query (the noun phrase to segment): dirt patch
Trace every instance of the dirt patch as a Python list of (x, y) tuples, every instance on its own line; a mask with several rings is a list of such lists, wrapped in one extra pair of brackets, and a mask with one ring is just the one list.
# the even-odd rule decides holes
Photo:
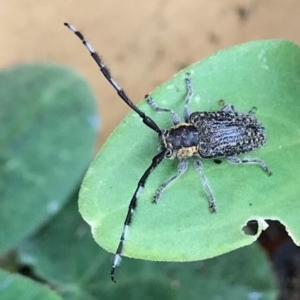
[(299, 26), (300, 22), (300, 2), (296, 0), (258, 0), (254, 1), (246, 0), (209, 1), (201, 0), (182, 1), (178, 0), (148, 1), (129, 0), (124, 2), (115, 0), (107, 1), (103, 0), (77, 1), (66, 1), (2, 0), (0, 15), (1, 41), (0, 63), (2, 68), (25, 62), (52, 61), (69, 65), (77, 69), (84, 74), (93, 87), (97, 96), (102, 120), (101, 139), (99, 139), (98, 148), (128, 111), (127, 107), (119, 100), (112, 89), (99, 73), (95, 65), (78, 42), (62, 25), (65, 20), (75, 25), (83, 31), (94, 46), (102, 55), (115, 76), (136, 103), (157, 85), (167, 79), (180, 69), (222, 48), (256, 39), (281, 38), (288, 39), (300, 44)]

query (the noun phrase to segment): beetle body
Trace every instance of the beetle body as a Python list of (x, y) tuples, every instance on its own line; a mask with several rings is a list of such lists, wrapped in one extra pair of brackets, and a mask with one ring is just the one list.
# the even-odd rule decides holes
[(188, 123), (181, 123), (163, 132), (161, 138), (161, 142), (162, 148), (168, 149), (166, 158), (184, 158), (198, 156), (205, 158), (217, 158), (228, 157), (252, 151), (261, 147), (266, 141), (266, 134), (264, 126), (259, 122), (252, 111), (248, 113), (242, 113), (235, 110), (233, 106), (229, 105), (224, 105), (220, 111), (206, 112), (193, 112), (188, 119)]

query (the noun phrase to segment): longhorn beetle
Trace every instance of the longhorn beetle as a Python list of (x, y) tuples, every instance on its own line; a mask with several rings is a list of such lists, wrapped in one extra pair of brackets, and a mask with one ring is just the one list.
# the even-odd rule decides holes
[(221, 109), (217, 111), (201, 111), (191, 113), (188, 106), (192, 98), (193, 90), (191, 79), (191, 75), (187, 73), (185, 79), (187, 89), (187, 93), (184, 104), (183, 115), (184, 121), (181, 121), (180, 116), (171, 109), (160, 108), (149, 95), (144, 96), (147, 102), (156, 112), (165, 112), (170, 113), (173, 125), (167, 129), (162, 129), (148, 116), (135, 105), (126, 94), (111, 75), (109, 70), (100, 57), (83, 35), (73, 26), (67, 23), (64, 23), (82, 42), (100, 69), (104, 76), (116, 91), (120, 98), (141, 117), (143, 123), (158, 134), (160, 145), (160, 152), (152, 158), (152, 162), (141, 177), (139, 181), (129, 204), (127, 213), (117, 249), (115, 253), (110, 275), (113, 282), (116, 282), (115, 277), (115, 269), (119, 265), (128, 229), (132, 221), (132, 217), (136, 209), (139, 196), (145, 186), (147, 179), (153, 170), (161, 163), (164, 158), (179, 160), (177, 173), (161, 184), (157, 190), (152, 200), (156, 204), (160, 197), (167, 186), (184, 174), (188, 167), (187, 158), (193, 158), (196, 169), (200, 176), (201, 181), (208, 199), (210, 212), (216, 212), (215, 200), (207, 179), (204, 174), (201, 158), (210, 159), (216, 159), (225, 158), (229, 162), (233, 164), (254, 164), (258, 165), (269, 175), (271, 175), (271, 171), (263, 160), (256, 158), (239, 158), (237, 155), (257, 149), (263, 146), (266, 141), (266, 136), (265, 129), (255, 116), (256, 107), (253, 107), (248, 113), (243, 113), (236, 110), (232, 105), (221, 103)]

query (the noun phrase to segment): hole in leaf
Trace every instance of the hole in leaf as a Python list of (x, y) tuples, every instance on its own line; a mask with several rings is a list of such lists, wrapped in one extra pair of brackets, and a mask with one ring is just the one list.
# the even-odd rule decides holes
[(223, 162), (219, 159), (214, 159), (214, 162), (217, 164), (221, 164)]
[(251, 220), (247, 222), (247, 223), (242, 229), (246, 235), (256, 235), (258, 231), (258, 222), (255, 220)]
[(278, 280), (279, 286), (279, 295), (278, 299), (299, 299), (300, 266), (300, 248), (296, 245), (288, 234), (284, 225), (275, 220), (266, 220), (269, 226), (266, 230), (262, 232), (258, 239), (260, 246), (265, 250), (269, 257)]
[(258, 240), (260, 244), (270, 255), (282, 244), (286, 241), (290, 239), (291, 240), (285, 228), (285, 226), (278, 221), (276, 220), (266, 220), (269, 226), (266, 230), (261, 233), (258, 239)]

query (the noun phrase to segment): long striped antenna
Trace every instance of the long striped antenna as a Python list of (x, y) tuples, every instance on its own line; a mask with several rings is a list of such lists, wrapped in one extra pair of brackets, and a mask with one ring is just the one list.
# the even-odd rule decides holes
[(91, 44), (87, 41), (81, 32), (77, 30), (74, 26), (68, 23), (64, 23), (64, 25), (72, 31), (82, 42), (94, 60), (97, 64), (100, 70), (104, 76), (117, 92), (121, 99), (141, 117), (143, 122), (150, 128), (155, 131), (159, 134), (161, 134), (161, 130), (156, 123), (135, 105), (129, 98), (124, 91), (118, 84), (114, 78), (111, 75), (109, 70), (104, 63), (101, 58), (98, 54), (93, 48)]

